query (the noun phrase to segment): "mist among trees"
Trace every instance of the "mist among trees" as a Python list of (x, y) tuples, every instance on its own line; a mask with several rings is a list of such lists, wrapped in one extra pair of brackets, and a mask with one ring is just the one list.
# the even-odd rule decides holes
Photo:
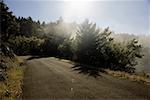
[[(144, 54), (142, 51), (144, 50), (148, 52), (150, 48), (144, 45), (149, 43), (142, 42), (146, 38), (141, 38), (137, 36), (131, 35), (126, 35), (132, 39), (126, 40), (124, 34), (116, 34), (109, 29), (109, 27), (102, 29), (96, 26), (96, 23), (92, 23), (87, 19), (79, 24), (75, 23), (68, 23), (64, 21), (61, 17), (54, 22), (47, 23), (38, 21), (34, 21), (31, 17), (23, 18), (25, 17), (16, 17), (3, 2), (1, 2), (1, 32), (0, 36), (1, 40), (1, 50), (6, 56), (10, 53), (18, 55), (25, 55), (48, 56), (52, 56), (72, 60), (82, 64), (86, 64), (91, 65), (98, 70), (101, 69), (106, 68), (114, 70), (118, 70), (128, 72), (132, 72), (136, 71), (134, 66), (138, 64), (139, 59), (142, 59)], [(123, 38), (117, 38), (118, 36)], [(144, 60), (145, 62), (148, 60)], [(143, 58), (148, 59), (150, 58)], [(140, 44), (139, 42), (140, 39)]]

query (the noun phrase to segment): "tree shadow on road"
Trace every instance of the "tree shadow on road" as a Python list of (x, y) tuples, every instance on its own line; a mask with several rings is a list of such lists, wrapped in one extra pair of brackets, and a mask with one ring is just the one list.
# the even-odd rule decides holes
[(75, 71), (78, 71), (78, 73), (83, 74), (85, 74), (93, 77), (96, 78), (99, 76), (101, 76), (100, 73), (101, 72), (105, 72), (103, 70), (97, 67), (92, 66), (88, 65), (80, 64), (76, 64), (71, 68)]

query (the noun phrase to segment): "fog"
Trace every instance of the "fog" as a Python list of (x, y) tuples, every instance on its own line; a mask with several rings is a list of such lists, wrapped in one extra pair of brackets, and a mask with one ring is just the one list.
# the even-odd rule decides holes
[(112, 34), (112, 37), (114, 37), (116, 41), (121, 42), (123, 43), (133, 39), (136, 38), (139, 42), (139, 43), (142, 47), (143, 58), (142, 59), (138, 59), (138, 65), (135, 66), (137, 72), (143, 72), (150, 73), (150, 35), (136, 35), (124, 33), (120, 34)]

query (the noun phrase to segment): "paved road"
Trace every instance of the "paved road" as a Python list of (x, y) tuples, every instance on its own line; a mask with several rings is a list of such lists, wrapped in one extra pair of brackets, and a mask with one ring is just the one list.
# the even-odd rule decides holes
[(23, 100), (150, 100), (150, 86), (135, 82), (132, 82), (128, 80), (115, 78), (111, 76), (104, 74), (102, 74), (96, 78), (84, 74), (80, 74), (72, 68), (74, 65), (69, 63), (60, 61), (54, 58), (40, 58), (36, 59), (28, 60), (27, 63), (25, 71), (24, 81), (23, 90)]

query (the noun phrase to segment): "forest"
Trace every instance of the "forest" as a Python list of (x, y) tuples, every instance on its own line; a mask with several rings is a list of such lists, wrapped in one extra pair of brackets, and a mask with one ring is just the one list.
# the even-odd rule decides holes
[(75, 23), (66, 23), (61, 16), (57, 21), (48, 23), (38, 21), (34, 21), (31, 17), (23, 18), (25, 17), (16, 17), (9, 9), (5, 3), (1, 2), (1, 38), (1, 53), (7, 56), (13, 56), (14, 54), (19, 55), (27, 55), (46, 56), (50, 56), (67, 59), (75, 61), (84, 64), (94, 65), (93, 66), (99, 69), (108, 68), (114, 70), (118, 70), (128, 72), (134, 72), (135, 70), (134, 66), (137, 65), (137, 59), (143, 57), (142, 46), (138, 41), (138, 39), (136, 36), (128, 35), (126, 36), (131, 37), (129, 40), (123, 39), (119, 41), (116, 37), (120, 35), (122, 37), (126, 37), (121, 34), (117, 34), (109, 29), (109, 27), (103, 29), (96, 26), (96, 23), (92, 23), (87, 19), (80, 24)]

